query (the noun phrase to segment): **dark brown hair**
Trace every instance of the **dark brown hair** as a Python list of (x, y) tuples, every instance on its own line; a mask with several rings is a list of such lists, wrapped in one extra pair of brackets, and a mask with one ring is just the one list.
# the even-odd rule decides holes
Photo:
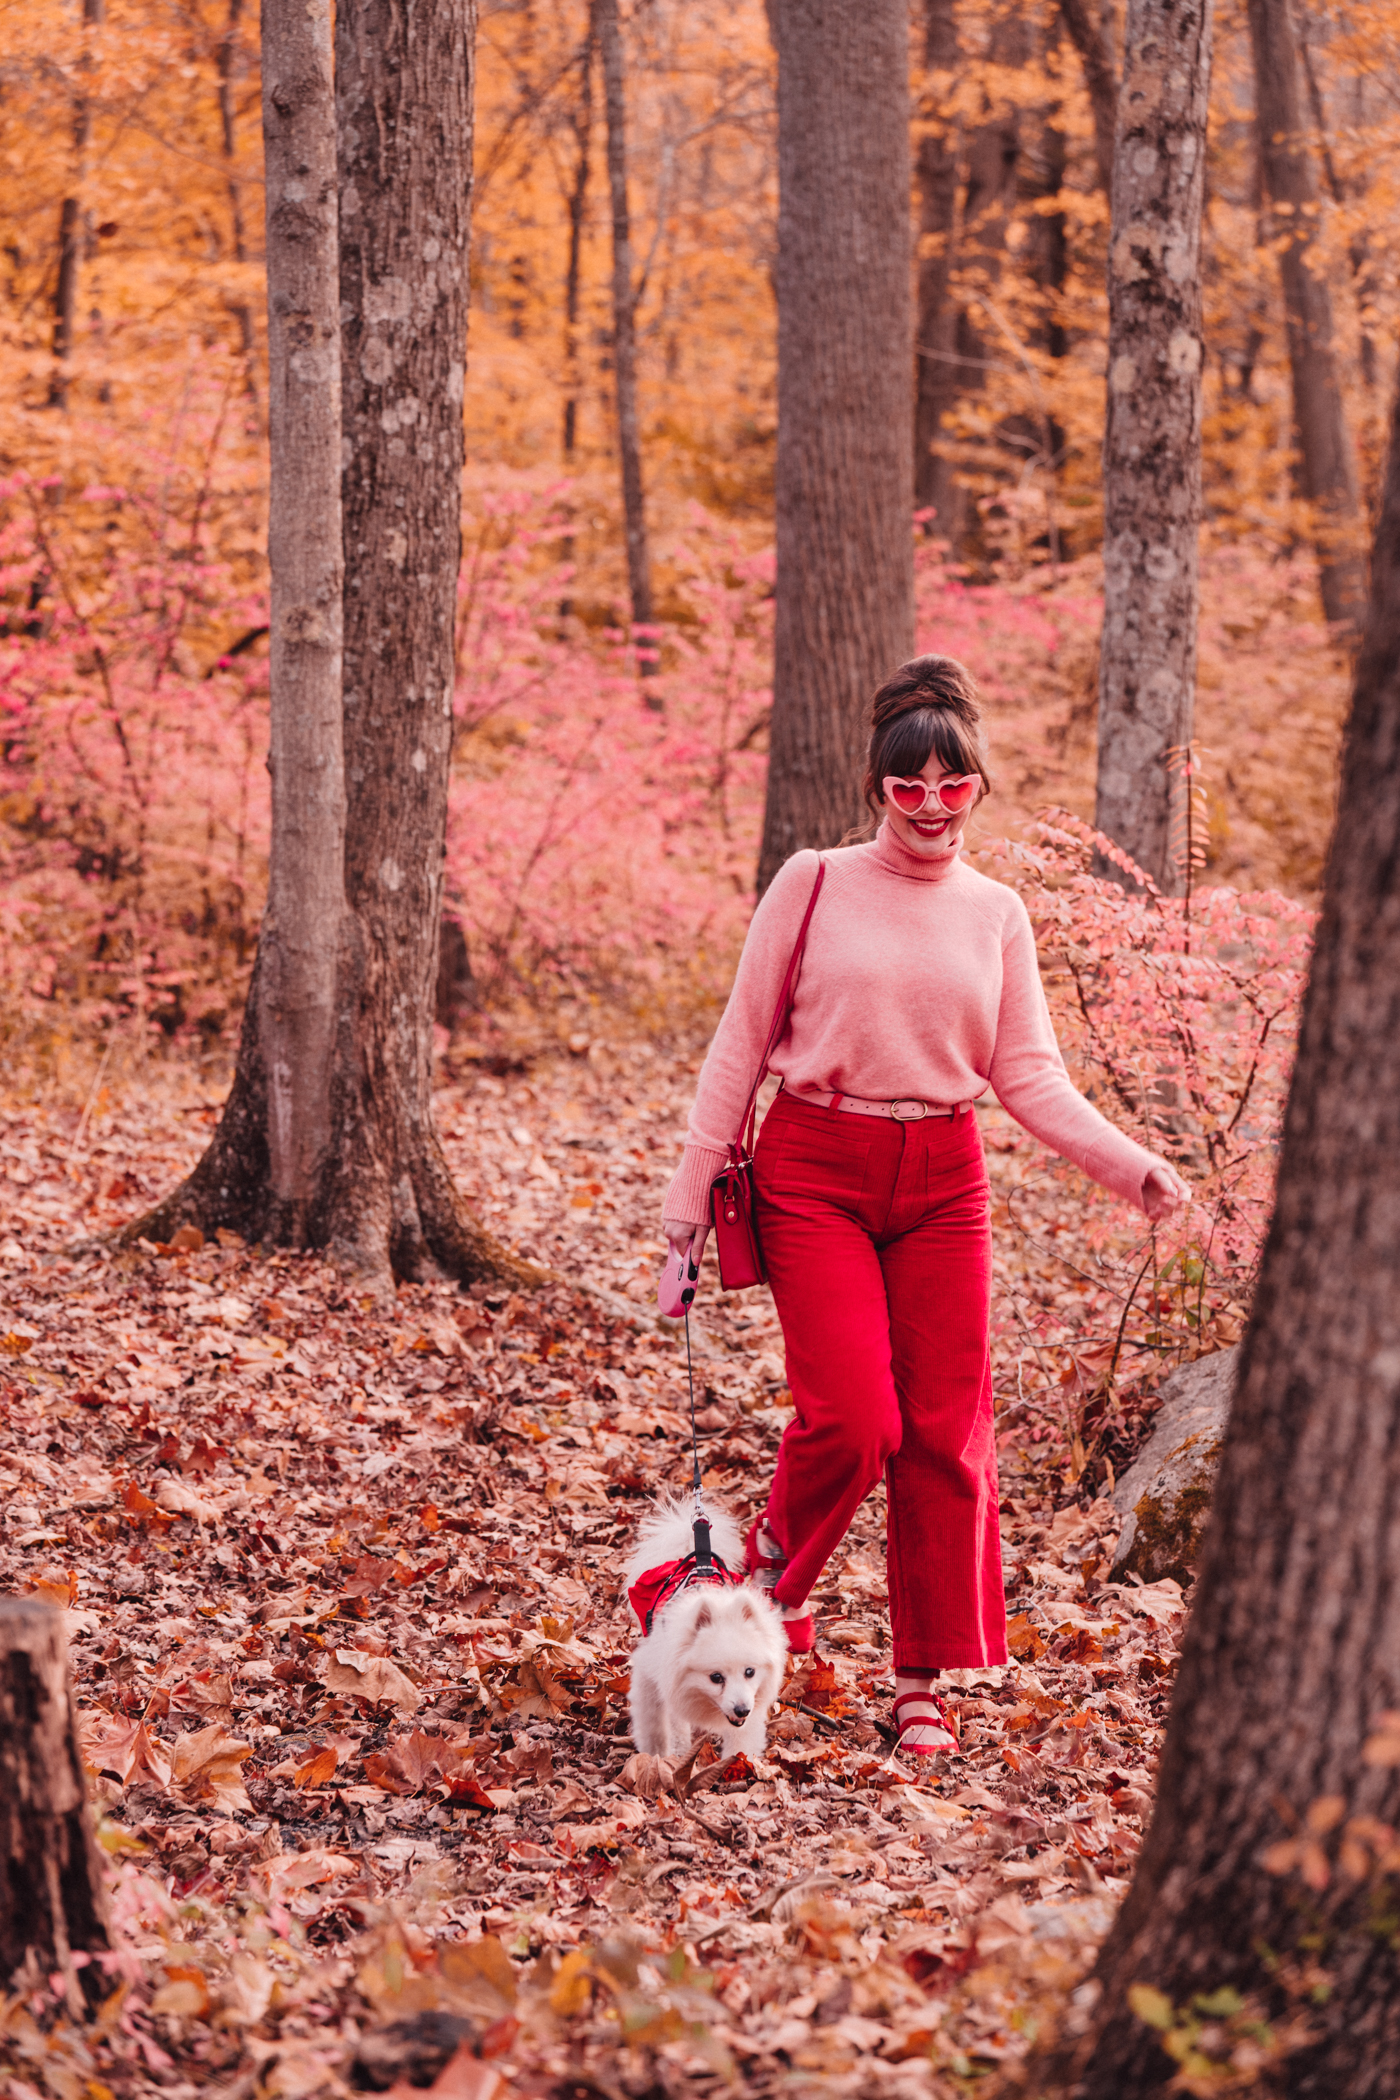
[(953, 773), (980, 775), (985, 795), (991, 788), (976, 683), (967, 668), (949, 656), (925, 655), (903, 664), (876, 690), (871, 707), (871, 738), (863, 790), (865, 801), (877, 817), (883, 812), (882, 781), (888, 777), (915, 778), (933, 757)]

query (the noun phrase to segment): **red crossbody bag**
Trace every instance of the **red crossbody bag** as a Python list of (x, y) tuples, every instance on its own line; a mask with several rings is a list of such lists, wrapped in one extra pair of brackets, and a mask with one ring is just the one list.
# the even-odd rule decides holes
[(729, 1163), (711, 1184), (710, 1206), (721, 1287), (733, 1291), (764, 1282), (766, 1275), (757, 1224), (753, 1184), (753, 1153), (758, 1095), (768, 1068), (768, 1061), (783, 1032), (790, 1013), (807, 933), (826, 872), (822, 860), (787, 968), (770, 1029), (735, 1140), (729, 1145)]

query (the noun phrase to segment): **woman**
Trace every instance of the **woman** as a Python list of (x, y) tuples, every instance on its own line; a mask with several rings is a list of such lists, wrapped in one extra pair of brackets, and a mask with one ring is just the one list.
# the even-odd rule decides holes
[[(1052, 1030), (1027, 911), (1016, 893), (970, 869), (959, 856), (970, 813), (990, 787), (974, 681), (953, 659), (927, 655), (901, 667), (875, 695), (865, 800), (883, 820), (872, 842), (829, 853), (787, 1027), (768, 1065), (783, 1081), (754, 1151), (757, 1222), (785, 1342), (795, 1415), (784, 1436), (766, 1510), (748, 1539), (747, 1565), (781, 1605), (794, 1652), (812, 1647), (811, 1589), (883, 1469), (888, 1483), (888, 1576), (896, 1679), (895, 1722), (905, 1750), (929, 1755), (955, 1744), (933, 1684), (940, 1671), (1006, 1661), (989, 1343), (991, 1263), (988, 1178), (972, 1102), (987, 1086), (1029, 1132), (1154, 1220), (1170, 1214), (1187, 1192), (1172, 1167), (1116, 1130), (1070, 1083)], [(785, 863), (754, 915), (729, 1002), (702, 1070), (682, 1164), (666, 1197), (664, 1230), (673, 1247), (701, 1250), (708, 1227), (708, 1190), (736, 1133), (820, 861), (807, 850)]]

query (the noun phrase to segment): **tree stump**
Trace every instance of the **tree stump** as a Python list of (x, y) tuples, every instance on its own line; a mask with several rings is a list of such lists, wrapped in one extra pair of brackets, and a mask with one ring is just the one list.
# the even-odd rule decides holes
[(52, 1606), (25, 1598), (0, 1599), (0, 1990), (36, 1988), (61, 1977), (69, 2011), (78, 2017), (100, 1992), (101, 1972), (75, 1966), (73, 1955), (108, 1949), (106, 1892), (88, 1810), (75, 1728), (65, 1642), (60, 1615)]

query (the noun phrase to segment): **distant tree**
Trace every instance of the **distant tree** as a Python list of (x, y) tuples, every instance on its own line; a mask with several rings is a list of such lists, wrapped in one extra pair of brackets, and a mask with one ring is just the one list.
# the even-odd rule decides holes
[[(226, 169), (232, 256), (239, 264), (247, 261), (247, 252), (242, 187), (237, 172), (236, 106), (234, 91), (243, 0), (227, 0), (226, 26), (216, 48), (221, 144)], [(246, 383), (251, 400), (257, 410), (256, 333), (251, 306), (243, 298), (229, 301), (229, 310), (238, 325), (240, 341), (245, 361)]]
[[(934, 531), (957, 546), (964, 536), (966, 499), (947, 434), (958, 401), (985, 390), (990, 359), (1005, 353), (999, 325), (989, 325), (986, 302), (998, 296), (1023, 169), (1023, 112), (1013, 95), (988, 95), (980, 119), (967, 125), (945, 118), (921, 138), (918, 153), (920, 249), (915, 355), (915, 505), (935, 511)], [(966, 58), (959, 39), (955, 0), (926, 0), (924, 19), (925, 80), (952, 84)], [(991, 20), (985, 56), (994, 68), (1020, 68), (1030, 59), (1036, 29), (1022, 0), (1012, 0)], [(1053, 234), (1035, 213), (1027, 231), (1036, 250), (1031, 273), (1043, 281)], [(1025, 433), (1006, 424), (999, 435), (1021, 453)], [(1058, 179), (1031, 182), (1038, 195), (1059, 189)], [(1033, 445), (1042, 446), (1044, 419)]]
[(760, 891), (796, 849), (832, 846), (861, 815), (858, 787), (869, 694), (913, 645), (911, 490), (909, 195), (907, 9), (895, 0), (772, 0), (770, 12), (778, 54), (779, 219), (776, 273), (779, 340), (774, 691), (767, 798), (758, 876)]
[(617, 0), (593, 0), (593, 28), (599, 49), (605, 94), (608, 166), (612, 223), (613, 285), (613, 363), (618, 440), (622, 478), (631, 614), (635, 625), (650, 625), (654, 616), (650, 555), (642, 464), (636, 368), (635, 314), (637, 297), (633, 268), (628, 190), (625, 69)]
[(573, 134), (575, 158), (573, 179), (568, 194), (568, 254), (565, 289), (565, 360), (568, 382), (563, 414), (562, 447), (565, 462), (572, 462), (577, 440), (581, 376), (579, 368), (579, 324), (585, 218), (592, 149), (594, 36), (591, 14), (578, 57), (578, 99), (569, 109), (568, 121)]
[(1303, 492), (1313, 506), (1321, 592), (1326, 615), (1347, 637), (1358, 635), (1365, 607), (1365, 575), (1356, 461), (1346, 422), (1335, 352), (1331, 295), (1317, 245), (1321, 201), (1315, 161), (1309, 146), (1298, 35), (1292, 0), (1247, 0), (1254, 63), (1260, 163), (1265, 191), (1274, 209), (1293, 391), (1294, 420)]
[[(89, 242), (92, 216), (85, 208), (80, 193), (86, 175), (91, 138), (91, 100), (81, 87), (74, 97), (72, 134), (74, 182), (72, 192), (61, 201), (58, 234), (58, 266), (55, 286), (52, 352), (54, 361), (49, 390), (49, 406), (66, 407), (68, 396), (68, 364), (74, 345), (79, 270)], [(104, 0), (82, 0), (82, 21), (85, 28), (100, 25), (104, 16)], [(88, 60), (85, 52), (79, 62), (80, 72), (87, 72)]]
[(1060, 0), (1060, 16), (1080, 57), (1094, 120), (1095, 152), (1099, 181), (1105, 193), (1111, 196), (1118, 97), (1118, 82), (1113, 52), (1111, 7), (1105, 0)]
[(1099, 683), (1097, 822), (1169, 894), (1180, 888), (1174, 816), (1183, 789), (1168, 758), (1192, 738), (1199, 600), (1198, 543), (1201, 514), (1201, 378), (1203, 355), (1200, 279), (1200, 248), (1214, 0), (1127, 0), (1121, 111), (1115, 150), (1108, 277), (1109, 328), (1104, 466), (1104, 610)]
[[(1132, 1887), (1099, 1958), (1097, 2006), (1087, 2032), (1030, 2090), (1103, 2100), (1181, 2090), (1184, 2044), (1221, 2060), (1234, 2046), (1226, 1993), (1243, 1998), (1242, 2018), (1279, 2022), (1279, 2048), (1257, 2089), (1290, 2100), (1390, 2100), (1400, 2059), (1400, 2001), (1395, 1970), (1396, 1830), (1400, 1816), (1400, 1243), (1395, 1159), (1400, 1155), (1400, 556), (1400, 403), (1393, 421), (1366, 625), (1345, 744), (1340, 799), (1281, 1149), (1276, 1200), (1170, 1715), (1153, 1818)], [(1214, 2029), (1196, 2001), (1201, 1995), (1217, 2007)], [(1198, 2065), (1196, 2092), (1217, 2082)], [(1221, 2089), (1238, 2090), (1220, 2063)]]
[(455, 605), (459, 566), (475, 0), (404, 11), (389, 0), (341, 0), (336, 20), (339, 163), (328, 0), (266, 0), (263, 9), (271, 448), (270, 518), (273, 827), (269, 892), (232, 1090), (212, 1146), (186, 1182), (130, 1231), (168, 1239), (183, 1222), (277, 1244), (324, 1246), (368, 1278), (526, 1273), (471, 1220), (454, 1189), (433, 1123), (430, 1090), (454, 680)]
[[(952, 461), (939, 445), (944, 416), (956, 397), (958, 308), (951, 287), (959, 213), (959, 129), (951, 120), (935, 118), (919, 141), (916, 165), (920, 199), (915, 368), (914, 492), (916, 508), (934, 511), (934, 530), (946, 538), (955, 534), (958, 496)], [(953, 81), (960, 55), (954, 0), (925, 0), (923, 61), (928, 85)]]

